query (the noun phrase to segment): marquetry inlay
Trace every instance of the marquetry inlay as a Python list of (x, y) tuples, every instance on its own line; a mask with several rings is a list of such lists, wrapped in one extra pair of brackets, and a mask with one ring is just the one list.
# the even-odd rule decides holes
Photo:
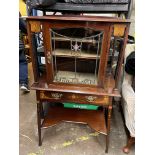
[(120, 37), (124, 36), (124, 32), (125, 32), (126, 25), (115, 24), (114, 27), (114, 36), (119, 36)]
[(40, 32), (41, 31), (40, 22), (38, 21), (30, 21), (30, 24), (31, 32)]

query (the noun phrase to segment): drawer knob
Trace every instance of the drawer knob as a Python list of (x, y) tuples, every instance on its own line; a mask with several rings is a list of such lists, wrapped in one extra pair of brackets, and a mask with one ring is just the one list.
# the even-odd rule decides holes
[(87, 96), (85, 97), (88, 102), (92, 102), (96, 100), (95, 99), (98, 97), (94, 96)]
[(59, 93), (51, 93), (52, 98), (57, 99), (62, 99), (60, 98), (64, 95), (63, 94)]

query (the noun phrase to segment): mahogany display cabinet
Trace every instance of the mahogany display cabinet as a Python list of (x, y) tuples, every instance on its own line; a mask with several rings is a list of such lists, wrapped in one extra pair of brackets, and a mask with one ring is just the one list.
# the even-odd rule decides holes
[[(112, 109), (112, 103), (113, 97), (120, 97), (120, 94), (117, 88), (120, 77), (120, 74), (122, 66), (125, 47), (127, 40), (130, 21), (122, 19), (105, 17), (83, 16), (64, 16), (49, 16), (27, 17), (27, 24), (30, 46), (34, 78), (34, 82), (30, 88), (37, 91), (36, 92), (38, 124), (39, 146), (42, 144), (41, 135), (41, 130), (52, 126), (63, 121), (65, 121), (88, 124), (94, 130), (105, 135), (106, 137), (106, 152), (108, 152), (111, 113)], [(59, 103), (73, 103), (95, 105), (99, 106), (97, 110), (88, 110), (80, 109), (64, 108), (63, 105), (56, 106)], [(117, 64), (115, 75), (112, 71), (113, 57), (116, 50), (115, 43), (117, 39), (120, 40), (120, 48), (119, 48)], [(43, 104), (54, 104), (55, 106), (50, 106), (46, 115), (44, 113)], [(41, 36), (40, 39), (36, 36)], [(40, 40), (41, 44), (38, 43)]]

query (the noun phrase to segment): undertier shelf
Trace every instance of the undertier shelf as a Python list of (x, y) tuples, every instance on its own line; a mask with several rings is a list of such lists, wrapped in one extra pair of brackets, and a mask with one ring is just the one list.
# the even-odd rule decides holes
[(93, 129), (98, 132), (106, 135), (107, 134), (107, 130), (106, 125), (105, 118), (103, 110), (89, 110), (77, 109), (73, 109), (61, 107), (50, 107), (47, 115), (44, 120), (42, 124), (42, 128), (47, 128), (53, 126), (62, 122), (71, 122), (76, 123), (87, 124)]

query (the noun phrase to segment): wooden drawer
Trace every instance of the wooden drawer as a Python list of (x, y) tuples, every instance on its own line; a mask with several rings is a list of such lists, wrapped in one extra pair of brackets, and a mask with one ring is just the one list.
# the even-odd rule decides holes
[(87, 104), (91, 103), (89, 104), (104, 105), (108, 105), (109, 103), (109, 97), (107, 96), (100, 96), (96, 95), (84, 94), (72, 93), (64, 92), (66, 93), (62, 92), (58, 92), (46, 91), (40, 91), (40, 100), (52, 101), (59, 102), (68, 102), (83, 103)]

